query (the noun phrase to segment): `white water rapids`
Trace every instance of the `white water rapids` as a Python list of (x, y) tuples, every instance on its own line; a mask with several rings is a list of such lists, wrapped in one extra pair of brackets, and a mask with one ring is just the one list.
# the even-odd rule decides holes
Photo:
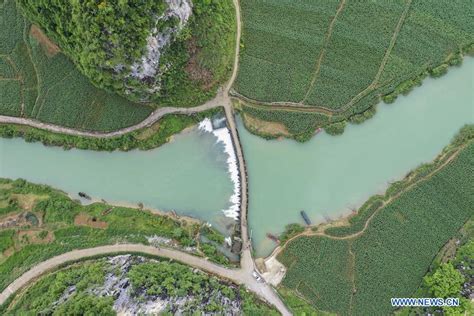
[(224, 151), (228, 156), (227, 161), (228, 171), (232, 182), (234, 186), (232, 195), (229, 200), (232, 206), (222, 211), (226, 216), (237, 220), (239, 216), (240, 204), (240, 183), (239, 172), (236, 154), (229, 129), (226, 127), (215, 129), (213, 128), (211, 120), (208, 117), (199, 123), (199, 130), (205, 131), (213, 134), (217, 139), (216, 143), (222, 143), (224, 146)]

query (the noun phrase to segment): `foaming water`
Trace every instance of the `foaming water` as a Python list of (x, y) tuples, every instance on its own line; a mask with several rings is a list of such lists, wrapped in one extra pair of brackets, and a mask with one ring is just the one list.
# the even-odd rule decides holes
[(217, 139), (217, 143), (222, 143), (224, 146), (224, 151), (227, 155), (227, 166), (230, 177), (233, 184), (233, 193), (228, 201), (232, 204), (228, 208), (223, 210), (223, 212), (226, 216), (237, 220), (239, 216), (240, 206), (240, 185), (239, 172), (237, 160), (234, 147), (229, 129), (226, 127), (219, 128), (214, 130), (210, 119), (206, 118), (199, 125), (199, 129), (208, 133), (212, 133)]
[(76, 196), (78, 192), (85, 192), (94, 198), (103, 199), (114, 203), (136, 205), (141, 202), (147, 207), (165, 211), (174, 210), (179, 214), (192, 216), (209, 222), (224, 231), (227, 226), (234, 221), (224, 215), (221, 210), (235, 211), (235, 178), (229, 178), (228, 167), (229, 157), (232, 152), (227, 146), (216, 145), (224, 136), (219, 132), (215, 135), (194, 128), (186, 132), (175, 136), (172, 142), (150, 151), (110, 152), (98, 152), (74, 149), (66, 151), (57, 147), (46, 147), (39, 143), (28, 143), (21, 139), (0, 139), (0, 177), (13, 178), (23, 178), (32, 182), (47, 184)]

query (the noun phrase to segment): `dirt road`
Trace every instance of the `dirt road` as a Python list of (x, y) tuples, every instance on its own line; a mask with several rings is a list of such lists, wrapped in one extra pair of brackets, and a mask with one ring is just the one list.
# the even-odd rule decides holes
[(237, 27), (233, 71), (231, 77), (225, 86), (219, 90), (215, 98), (199, 106), (190, 108), (167, 107), (158, 109), (143, 121), (135, 125), (111, 132), (97, 132), (83, 131), (29, 119), (5, 116), (0, 116), (0, 123), (8, 123), (25, 125), (58, 133), (99, 138), (108, 138), (122, 135), (151, 125), (167, 114), (175, 113), (182, 114), (189, 114), (207, 110), (223, 105), (234, 145), (239, 165), (239, 171), (241, 187), (241, 231), (243, 243), (240, 269), (228, 269), (212, 263), (204, 259), (187, 254), (180, 251), (165, 248), (160, 249), (149, 246), (134, 244), (113, 245), (73, 251), (54, 257), (35, 266), (11, 283), (0, 295), (0, 305), (4, 302), (15, 292), (39, 276), (65, 263), (93, 256), (119, 252), (139, 252), (173, 259), (230, 280), (238, 284), (243, 284), (260, 297), (277, 308), (282, 315), (286, 316), (291, 314), (270, 285), (256, 281), (252, 275), (255, 267), (252, 255), (251, 244), (248, 233), (247, 216), (247, 184), (246, 167), (234, 116), (231, 100), (229, 96), (229, 92), (237, 75), (241, 32), (240, 4), (238, 0), (233, 0), (236, 10), (236, 23)]
[(137, 244), (117, 244), (73, 251), (56, 256), (45, 261), (35, 266), (11, 283), (0, 295), (0, 305), (4, 303), (11, 295), (45, 273), (55, 269), (66, 263), (94, 256), (121, 253), (140, 253), (168, 258), (178, 261), (229, 280), (235, 283), (244, 285), (249, 289), (268, 302), (276, 307), (284, 315), (291, 315), (279, 299), (272, 288), (266, 284), (257, 282), (252, 276), (250, 271), (243, 269), (230, 269), (217, 265), (206, 260), (177, 250), (162, 248), (158, 248)]

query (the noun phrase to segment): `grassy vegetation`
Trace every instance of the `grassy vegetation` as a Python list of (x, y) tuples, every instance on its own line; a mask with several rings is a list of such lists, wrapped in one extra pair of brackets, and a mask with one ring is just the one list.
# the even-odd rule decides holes
[[(283, 123), (291, 136), (295, 140), (303, 142), (309, 140), (319, 126), (325, 126), (329, 123), (330, 119), (329, 117), (323, 114), (315, 113), (303, 113), (294, 111), (276, 110), (271, 110), (263, 108), (259, 108), (244, 104), (242, 104), (241, 109), (245, 114), (263, 121), (272, 122)], [(273, 135), (263, 135), (251, 129), (246, 122), (245, 117), (244, 118), (244, 123), (247, 129), (253, 133), (266, 138), (273, 138)], [(274, 136), (280, 136), (279, 134)]]
[[(464, 55), (473, 53), (474, 33), (473, 9), (470, 2), (453, 1), (448, 4), (433, 0), (421, 1), (378, 1), (374, 2), (328, 1), (318, 1), (310, 4), (303, 2), (255, 0), (242, 2), (243, 30), (239, 76), (234, 86), (237, 92), (257, 102), (291, 102), (323, 107), (338, 114), (329, 120), (317, 121), (313, 113), (276, 110), (262, 111), (244, 107), (244, 111), (265, 120), (282, 122), (290, 128), (294, 116), (309, 116), (302, 125), (306, 133), (312, 133), (316, 127), (324, 127), (328, 124), (349, 119), (352, 123), (360, 123), (374, 114), (374, 107), (382, 99), (388, 103), (395, 101), (397, 95), (407, 93), (429, 75), (437, 77), (445, 73), (448, 67), (461, 64)], [(290, 133), (297, 135), (304, 132), (299, 130)], [(334, 133), (342, 132), (339, 125)], [(311, 121), (311, 128), (304, 123)]]
[[(474, 125), (469, 125), (462, 129), (460, 133), (435, 161), (431, 164), (424, 165), (410, 174), (401, 182), (388, 189), (382, 207), (374, 208), (380, 204), (381, 197), (374, 197), (363, 206), (360, 213), (351, 220), (351, 226), (327, 230), (328, 236), (304, 236), (291, 241), (278, 256), (279, 260), (289, 268), (282, 285), (300, 294), (317, 309), (340, 314), (369, 315), (387, 314), (391, 312), (390, 297), (411, 297), (417, 289), (438, 251), (463, 225), (472, 215), (472, 206), (474, 202), (474, 188), (471, 183), (474, 167)], [(357, 232), (361, 234), (344, 239), (332, 239), (329, 235), (346, 236)], [(361, 231), (369, 216), (373, 215), (366, 229)]]
[[(238, 105), (245, 115), (243, 121), (247, 129), (254, 134), (269, 139), (281, 136), (289, 137), (301, 142), (308, 141), (314, 135), (318, 128), (323, 128), (329, 135), (339, 135), (343, 133), (348, 122), (355, 124), (360, 124), (374, 116), (376, 112), (375, 105), (360, 113), (349, 116), (347, 120), (342, 115), (334, 116), (330, 116), (320, 113), (316, 113), (296, 111), (280, 109), (276, 110), (267, 109), (242, 103)], [(270, 122), (282, 123), (288, 131), (288, 135), (283, 135), (263, 134), (258, 131), (251, 128), (246, 120), (246, 115), (263, 121), (263, 124)]]
[(149, 127), (119, 136), (110, 138), (96, 138), (62, 134), (56, 133), (21, 125), (0, 125), (0, 137), (12, 138), (15, 137), (21, 137), (30, 142), (40, 142), (48, 146), (60, 146), (66, 149), (74, 148), (103, 151), (108, 151), (119, 150), (126, 151), (134, 149), (146, 150), (158, 147), (166, 143), (173, 135), (182, 131), (186, 128), (196, 124), (206, 117), (210, 117), (222, 110), (217, 108), (189, 115), (170, 114), (166, 115), (153, 125)]
[(5, 231), (0, 231), (0, 253), (2, 253), (8, 249), (13, 246), (13, 242), (14, 230), (3, 230)]
[(299, 224), (295, 223), (291, 224), (286, 225), (284, 232), (280, 234), (279, 239), (281, 243), (283, 243), (295, 236), (299, 234), (305, 230), (303, 226)]
[[(174, 315), (178, 310), (185, 315), (200, 313), (226, 314), (232, 309), (231, 304), (236, 306), (245, 315), (257, 315), (253, 312), (259, 312), (259, 315), (279, 315), (276, 311), (257, 299), (253, 294), (231, 283), (225, 282), (215, 277), (182, 264), (163, 259), (158, 260), (141, 257), (133, 257), (129, 258), (130, 269), (124, 269), (113, 261), (118, 257), (108, 257), (76, 263), (41, 278), (14, 299), (0, 307), (2, 315), (34, 314), (73, 315), (116, 315), (113, 305), (117, 297), (102, 291), (106, 277), (114, 276), (119, 280), (129, 279), (130, 300), (141, 306), (148, 301), (162, 300), (166, 305), (162, 315)], [(129, 286), (128, 283), (120, 286)], [(102, 293), (95, 295), (91, 293)]]
[(50, 123), (86, 130), (108, 131), (132, 125), (146, 118), (152, 111), (151, 107), (131, 102), (122, 97), (99, 89), (93, 86), (85, 76), (81, 74), (67, 57), (57, 50), (51, 49), (58, 46), (46, 39), (31, 30), (31, 24), (23, 17), (18, 9), (14, 0), (5, 0), (0, 7), (1, 26), (0, 33), (0, 114), (30, 118)]
[[(16, 218), (17, 222), (7, 228), (0, 228), (2, 249), (0, 253), (0, 291), (4, 289), (9, 283), (34, 265), (51, 257), (75, 249), (79, 249), (120, 242), (131, 242), (149, 244), (148, 237), (158, 236), (170, 239), (169, 246), (178, 247), (192, 247), (197, 255), (201, 255), (200, 247), (207, 245), (198, 240), (198, 235), (202, 225), (196, 223), (163, 215), (157, 215), (145, 210), (111, 206), (103, 203), (95, 203), (84, 206), (66, 196), (63, 192), (56, 190), (44, 185), (35, 185), (20, 179), (13, 181), (0, 178), (0, 222), (7, 221), (6, 216)], [(221, 263), (229, 263), (221, 258), (222, 254), (216, 250), (215, 256), (208, 259), (217, 260)]]
[[(29, 19), (40, 26), (55, 41), (78, 68), (97, 87), (118, 93), (124, 97), (137, 102), (150, 101), (181, 106), (194, 106), (213, 96), (218, 85), (226, 79), (232, 64), (235, 38), (235, 13), (232, 1), (202, 0), (192, 1), (189, 20), (183, 17), (186, 13), (177, 14), (178, 10), (164, 1), (143, 1), (138, 5), (127, 2), (116, 4), (90, 0), (79, 3), (60, 2), (48, 0), (18, 0), (21, 7)], [(162, 46), (155, 47), (160, 53), (149, 53), (150, 38), (158, 38)], [(187, 1), (179, 4), (181, 11), (186, 12)], [(159, 64), (154, 64), (159, 57)]]

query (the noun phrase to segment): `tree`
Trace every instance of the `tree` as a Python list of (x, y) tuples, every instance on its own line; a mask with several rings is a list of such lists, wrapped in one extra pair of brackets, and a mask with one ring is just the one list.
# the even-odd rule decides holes
[(462, 285), (465, 281), (463, 276), (455, 269), (451, 263), (447, 263), (441, 265), (435, 272), (434, 274), (425, 277), (424, 280), (425, 283), (428, 287), (431, 294), (435, 297), (445, 298), (452, 297), (459, 297), (459, 293)]
[(106, 316), (111, 315), (116, 315), (112, 308), (113, 302), (113, 298), (111, 297), (103, 298), (105, 297), (97, 297), (81, 293), (72, 297), (64, 304), (59, 306), (55, 311), (53, 315), (83, 315), (85, 316), (102, 315)]

